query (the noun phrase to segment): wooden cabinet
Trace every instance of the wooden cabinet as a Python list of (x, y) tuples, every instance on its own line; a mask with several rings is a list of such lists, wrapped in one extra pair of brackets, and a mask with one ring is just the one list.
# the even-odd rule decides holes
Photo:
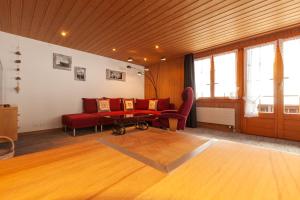
[(13, 106), (11, 107), (1, 107), (0, 105), (0, 136), (6, 136), (12, 138), (13, 140), (17, 140), (18, 136), (17, 134), (18, 124), (18, 108)]

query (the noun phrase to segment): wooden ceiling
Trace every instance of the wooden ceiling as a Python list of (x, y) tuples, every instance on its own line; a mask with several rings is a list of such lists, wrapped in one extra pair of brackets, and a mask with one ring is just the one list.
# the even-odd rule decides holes
[[(137, 64), (147, 65), (158, 62), (163, 55), (168, 59), (181, 56), (187, 53), (196, 52), (229, 42), (236, 41), (252, 36), (300, 25), (300, 0), (294, 0), (207, 0), (0, 0), (0, 30), (3, 31), (39, 40), (126, 61), (128, 57), (132, 57)], [(61, 37), (60, 31), (67, 31), (67, 37)], [(154, 49), (157, 44), (160, 48)], [(113, 52), (114, 47), (117, 51)], [(147, 61), (142, 60), (146, 57)]]

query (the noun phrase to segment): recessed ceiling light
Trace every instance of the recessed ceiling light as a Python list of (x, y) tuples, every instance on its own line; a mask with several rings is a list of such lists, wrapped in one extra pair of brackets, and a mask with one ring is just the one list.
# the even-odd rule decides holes
[(133, 60), (130, 56), (127, 60), (128, 62), (132, 62)]
[(159, 47), (159, 45), (155, 45), (155, 48), (158, 49)]
[(166, 61), (166, 57), (162, 57), (161, 60), (162, 61)]
[(61, 31), (60, 35), (61, 33), (61, 36), (66, 37), (67, 36), (67, 32), (65, 31)]
[(144, 59), (145, 63), (147, 60), (146, 56)]
[(115, 52), (117, 50), (114, 48), (111, 50)]

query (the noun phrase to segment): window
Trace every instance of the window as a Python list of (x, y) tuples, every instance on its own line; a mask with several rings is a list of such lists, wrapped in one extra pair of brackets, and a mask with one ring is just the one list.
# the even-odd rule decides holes
[(258, 112), (262, 112), (273, 113), (274, 111), (274, 72), (275, 50), (275, 44), (270, 44), (264, 45), (256, 47), (248, 48), (245, 50), (246, 55), (246, 89), (245, 87), (246, 93), (245, 99), (246, 105), (245, 112), (245, 116), (257, 116)]
[(282, 43), (283, 68), (283, 81), (284, 109), (284, 113), (291, 114), (295, 114), (299, 113), (300, 99), (300, 78), (299, 80), (300, 70), (299, 64), (300, 62), (300, 58), (299, 54), (300, 50), (300, 40), (299, 38), (297, 39), (291, 39), (287, 40)]
[(230, 52), (232, 53), (228, 53), (214, 56), (214, 80), (215, 78), (214, 85), (214, 96), (217, 97), (230, 97), (235, 98), (237, 94), (236, 81), (236, 62), (237, 64), (236, 57), (236, 52)]
[(211, 81), (210, 77), (211, 65), (211, 59), (209, 58), (205, 58), (203, 59), (195, 60), (195, 80), (196, 94), (196, 98), (205, 97), (210, 97), (211, 95), (210, 89)]

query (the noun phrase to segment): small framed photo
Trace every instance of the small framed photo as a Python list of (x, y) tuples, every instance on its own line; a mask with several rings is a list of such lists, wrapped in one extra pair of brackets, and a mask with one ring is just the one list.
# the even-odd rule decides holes
[(126, 79), (126, 73), (121, 71), (117, 71), (108, 69), (106, 69), (106, 79), (108, 80), (112, 80), (125, 81)]
[(74, 76), (75, 80), (82, 81), (86, 81), (86, 68), (80, 67), (74, 67)]
[(55, 69), (59, 69), (71, 71), (72, 59), (72, 57), (70, 56), (68, 56), (56, 53), (53, 53), (53, 68)]

